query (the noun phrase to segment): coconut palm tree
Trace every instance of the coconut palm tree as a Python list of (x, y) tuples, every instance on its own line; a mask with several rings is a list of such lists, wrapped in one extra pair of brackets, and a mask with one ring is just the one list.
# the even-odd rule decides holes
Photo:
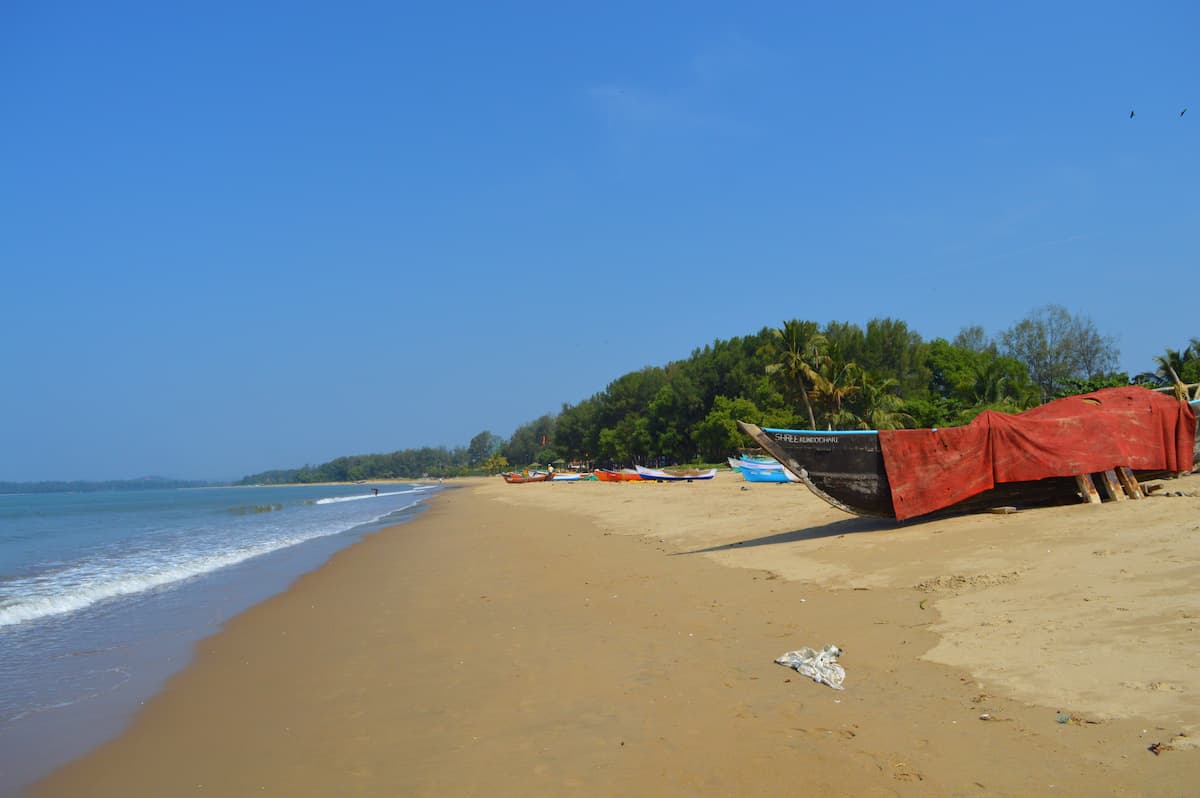
[(1165, 354), (1154, 358), (1158, 367), (1155, 373), (1163, 379), (1164, 383), (1180, 384), (1182, 381), (1179, 375), (1187, 361), (1190, 359), (1191, 347), (1181, 351), (1167, 348)]
[(783, 385), (785, 395), (792, 401), (802, 400), (812, 429), (817, 428), (809, 394), (809, 386), (814, 379), (821, 379), (816, 367), (828, 346), (826, 338), (818, 332), (817, 324), (809, 321), (790, 320), (784, 322), (783, 327), (770, 331), (783, 347), (779, 354), (779, 360), (766, 366), (766, 373), (778, 376)]
[(893, 391), (900, 383), (894, 378), (885, 378), (881, 380), (874, 380), (865, 371), (860, 378), (860, 391), (858, 398), (862, 409), (861, 416), (861, 429), (896, 429), (909, 428), (916, 425), (915, 417), (903, 411), (904, 399)]
[(827, 350), (821, 356), (813, 383), (812, 393), (816, 402), (824, 408), (826, 422), (829, 427), (852, 428), (858, 424), (859, 419), (846, 405), (860, 390), (860, 380), (864, 375), (863, 371), (855, 362), (842, 360)]

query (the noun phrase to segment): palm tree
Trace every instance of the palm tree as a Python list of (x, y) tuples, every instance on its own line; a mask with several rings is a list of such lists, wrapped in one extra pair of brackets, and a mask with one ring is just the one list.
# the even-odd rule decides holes
[(878, 381), (871, 379), (870, 375), (863, 373), (861, 377), (859, 398), (863, 408), (861, 426), (865, 429), (900, 429), (915, 426), (916, 421), (913, 416), (903, 411), (905, 400), (893, 391), (900, 383), (894, 378), (886, 378)]
[(977, 405), (1003, 404), (1017, 398), (1010, 388), (1008, 372), (998, 358), (992, 357), (975, 363), (972, 369), (975, 380), (972, 391)]
[(809, 383), (820, 376), (813, 363), (818, 363), (828, 344), (824, 336), (819, 333), (815, 322), (792, 320), (785, 321), (782, 328), (772, 329), (772, 335), (781, 341), (783, 347), (779, 361), (766, 365), (766, 373), (781, 377), (785, 393), (791, 401), (802, 399), (812, 429), (817, 429), (809, 393)]
[(1166, 382), (1178, 385), (1182, 382), (1179, 375), (1187, 361), (1190, 359), (1191, 347), (1182, 352), (1168, 348), (1165, 354), (1155, 357), (1155, 361), (1158, 365), (1157, 374)]
[[(1154, 375), (1160, 386), (1173, 385), (1178, 398), (1186, 398), (1189, 387), (1188, 380), (1200, 379), (1200, 338), (1192, 338), (1187, 347), (1180, 351), (1167, 348), (1165, 354), (1154, 358), (1158, 367)], [(1200, 396), (1200, 386), (1196, 393)]]
[(1183, 366), (1184, 370), (1190, 369), (1195, 369), (1200, 361), (1200, 338), (1193, 338), (1189, 340), (1189, 345), (1184, 351), (1182, 356), (1184, 361)]
[(844, 361), (827, 351), (822, 353), (812, 391), (815, 401), (824, 407), (828, 427), (850, 428), (858, 424), (859, 420), (845, 405), (860, 389), (859, 379), (864, 376), (862, 369), (853, 361)]

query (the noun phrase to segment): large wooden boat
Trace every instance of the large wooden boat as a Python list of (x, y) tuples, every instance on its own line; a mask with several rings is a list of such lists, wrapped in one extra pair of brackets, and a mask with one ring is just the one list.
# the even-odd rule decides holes
[(937, 430), (825, 431), (765, 428), (739, 421), (740, 428), (781, 462), (820, 498), (841, 509), (862, 516), (904, 519), (940, 512), (970, 512), (1003, 505), (1030, 506), (1079, 501), (1079, 476), (1125, 467), (1139, 480), (1168, 477), (1192, 470), (1200, 453), (1195, 411), (1187, 404), (1142, 388), (1115, 388), (1064, 399), (1015, 415), (986, 411), (967, 426)]
[(873, 517), (894, 517), (890, 488), (876, 431), (824, 431), (765, 428), (739, 421), (739, 427), (765, 449), (773, 454), (783, 465), (815, 494), (834, 506), (851, 513)]

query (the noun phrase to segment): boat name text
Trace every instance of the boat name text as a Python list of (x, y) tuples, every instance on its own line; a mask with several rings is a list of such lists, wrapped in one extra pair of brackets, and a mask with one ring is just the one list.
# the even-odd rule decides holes
[(819, 436), (797, 435), (783, 433), (777, 436), (782, 441), (790, 443), (807, 444), (834, 444), (838, 442), (837, 436)]

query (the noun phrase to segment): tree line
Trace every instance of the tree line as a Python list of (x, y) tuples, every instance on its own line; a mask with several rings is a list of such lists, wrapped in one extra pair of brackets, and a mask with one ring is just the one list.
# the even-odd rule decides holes
[(1050, 304), (993, 337), (977, 326), (964, 329), (952, 340), (925, 340), (902, 320), (874, 318), (865, 325), (793, 319), (746, 336), (717, 341), (693, 351), (688, 359), (626, 373), (592, 396), (522, 425), (507, 440), (485, 430), (460, 449), (429, 448), (338, 458), (326, 464), (247, 476), (240, 484), (436, 477), (496, 472), (512, 467), (555, 464), (615, 465), (717, 462), (751, 442), (737, 430), (738, 419), (770, 427), (829, 429), (886, 429), (964, 424), (986, 408), (1015, 413), (1057, 397), (1131, 383), (1152, 386), (1200, 382), (1200, 338), (1156, 358), (1152, 369), (1132, 376), (1115, 370), (1119, 353), (1111, 336), (1102, 335), (1091, 320)]
[(56, 493), (85, 493), (115, 491), (138, 491), (154, 489), (168, 489), (210, 487), (217, 483), (191, 480), (178, 480), (156, 477), (146, 477), (130, 480), (85, 481), (0, 482), (0, 495)]

